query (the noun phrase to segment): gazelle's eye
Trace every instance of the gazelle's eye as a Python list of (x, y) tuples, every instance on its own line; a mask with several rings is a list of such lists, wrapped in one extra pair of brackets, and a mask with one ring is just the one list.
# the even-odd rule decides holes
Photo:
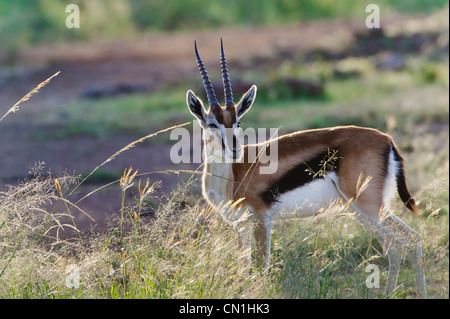
[(208, 125), (209, 128), (213, 128), (217, 129), (218, 128), (216, 124), (212, 123)]

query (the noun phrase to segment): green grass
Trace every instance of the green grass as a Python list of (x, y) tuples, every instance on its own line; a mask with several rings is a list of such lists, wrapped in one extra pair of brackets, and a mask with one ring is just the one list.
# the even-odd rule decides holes
[[(281, 131), (289, 131), (293, 130), (351, 124), (372, 127), (385, 130), (387, 116), (395, 119), (398, 130), (403, 130), (412, 124), (428, 122), (448, 122), (448, 104), (442, 100), (447, 93), (448, 79), (448, 62), (427, 62), (423, 59), (408, 58), (406, 68), (401, 71), (378, 71), (362, 60), (349, 59), (353, 68), (363, 70), (360, 77), (341, 80), (330, 75), (335, 65), (331, 62), (318, 62), (288, 71), (282, 70), (284, 76), (322, 82), (325, 89), (324, 97), (315, 98), (290, 95), (275, 99), (266, 94), (268, 83), (255, 83), (260, 87), (253, 109), (243, 120), (243, 127), (279, 127), (282, 122)], [(189, 78), (185, 84), (156, 91), (150, 94), (139, 94), (95, 100), (82, 100), (53, 112), (44, 115), (44, 124), (55, 128), (43, 137), (63, 138), (72, 135), (86, 134), (102, 137), (113, 136), (116, 131), (129, 131), (142, 134), (151, 130), (158, 130), (173, 124), (193, 120), (185, 104), (185, 90), (193, 84)], [(261, 78), (264, 70), (260, 70), (254, 78)], [(433, 105), (425, 109), (420, 102)], [(235, 92), (237, 97), (245, 92)], [(197, 92), (200, 96), (204, 96), (204, 92)]]
[[(230, 25), (270, 25), (291, 22), (302, 22), (315, 19), (350, 18), (361, 18), (366, 16), (365, 7), (372, 2), (366, 1), (343, 0), (338, 2), (327, 0), (285, 0), (273, 1), (269, 0), (247, 1), (232, 0), (224, 2), (197, 0), (184, 1), (180, 0), (165, 1), (159, 0), (144, 2), (136, 0), (112, 1), (106, 8), (101, 0), (75, 0), (71, 2), (80, 6), (81, 28), (76, 30), (66, 28), (64, 23), (67, 16), (65, 9), (67, 2), (60, 0), (42, 0), (36, 1), (18, 0), (14, 1), (0, 0), (0, 37), (2, 41), (2, 49), (12, 51), (31, 43), (53, 43), (63, 40), (75, 40), (110, 39), (139, 34), (147, 32), (209, 28)], [(420, 13), (428, 13), (442, 8), (448, 5), (448, 0), (378, 0), (381, 14), (387, 12)]]
[(82, 99), (59, 111), (46, 114), (44, 123), (55, 128), (43, 138), (62, 138), (74, 135), (80, 135), (84, 134), (103, 137), (113, 134), (119, 131), (133, 131), (141, 134), (149, 130), (160, 129), (169, 126), (175, 122), (184, 122), (190, 119), (190, 117), (181, 106), (185, 104), (185, 91), (181, 88), (169, 90), (159, 90), (149, 95), (145, 94), (137, 94), (130, 96), (104, 98), (99, 100), (91, 99)]

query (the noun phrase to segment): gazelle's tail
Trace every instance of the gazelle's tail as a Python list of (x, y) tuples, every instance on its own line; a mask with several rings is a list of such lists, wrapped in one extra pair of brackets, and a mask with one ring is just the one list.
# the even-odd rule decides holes
[(404, 161), (398, 150), (395, 145), (392, 145), (392, 150), (394, 154), (394, 159), (398, 164), (398, 169), (396, 173), (396, 177), (397, 189), (400, 197), (403, 202), (408, 209), (415, 214), (419, 214), (419, 210), (416, 204), (415, 200), (412, 196), (407, 186), (405, 172), (403, 163)]

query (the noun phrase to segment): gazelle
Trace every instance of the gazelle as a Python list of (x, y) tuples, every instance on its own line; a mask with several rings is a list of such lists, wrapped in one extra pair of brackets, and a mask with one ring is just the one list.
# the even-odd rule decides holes
[[(278, 169), (273, 174), (260, 174), (262, 163), (248, 157), (262, 144), (241, 145), (239, 141), (239, 120), (253, 105), (257, 89), (255, 84), (244, 94), (239, 102), (235, 105), (225, 57), (221, 40), (221, 67), (225, 99), (225, 106), (220, 106), (195, 42), (195, 51), (210, 109), (205, 109), (202, 102), (191, 90), (187, 90), (187, 104), (190, 111), (197, 119), (203, 130), (204, 156), (204, 170), (202, 180), (203, 195), (211, 205), (221, 212), (224, 218), (233, 223), (247, 210), (253, 223), (257, 260), (267, 268), (270, 260), (271, 217), (295, 211), (300, 217), (312, 216), (340, 198), (348, 201), (362, 222), (373, 229), (377, 239), (381, 242), (389, 260), (389, 276), (386, 291), (390, 295), (395, 289), (401, 262), (402, 248), (406, 247), (415, 252), (415, 258), (417, 293), (420, 298), (426, 298), (425, 280), (422, 263), (421, 237), (387, 208), (396, 188), (405, 206), (416, 215), (419, 211), (406, 183), (403, 159), (391, 137), (374, 129), (350, 126), (300, 131), (267, 140), (264, 144), (266, 151), (277, 150)], [(361, 175), (370, 179), (366, 189), (360, 195), (357, 188), (361, 181)], [(233, 206), (235, 210), (225, 209), (223, 204), (231, 201), (240, 201), (241, 206)], [(244, 245), (249, 245), (249, 239), (244, 233), (242, 238)]]

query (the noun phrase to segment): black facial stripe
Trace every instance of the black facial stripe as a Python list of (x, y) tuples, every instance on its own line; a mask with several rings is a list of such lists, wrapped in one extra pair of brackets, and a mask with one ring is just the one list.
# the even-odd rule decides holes
[[(307, 162), (300, 163), (292, 168), (276, 181), (272, 182), (270, 186), (264, 191), (260, 193), (260, 196), (266, 205), (270, 206), (277, 202), (280, 195), (297, 188), (301, 187), (318, 178), (324, 178), (325, 175), (333, 171), (338, 171), (339, 159), (339, 154), (336, 149), (332, 150), (329, 150), (321, 153)], [(334, 154), (333, 156), (329, 154)]]
[(236, 150), (237, 144), (237, 140), (235, 135), (233, 135), (232, 140), (232, 149), (235, 150)]

